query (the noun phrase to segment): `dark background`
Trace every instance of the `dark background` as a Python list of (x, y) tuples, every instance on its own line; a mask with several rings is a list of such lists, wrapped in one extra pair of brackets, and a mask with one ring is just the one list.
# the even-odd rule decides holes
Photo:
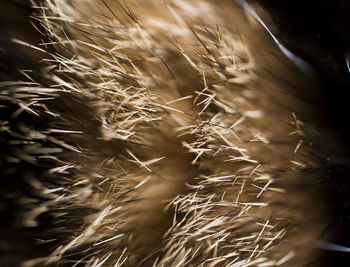
[[(342, 148), (336, 159), (329, 155), (328, 170), (329, 175), (325, 177), (324, 184), (326, 195), (329, 199), (329, 207), (332, 217), (331, 223), (321, 238), (340, 245), (350, 247), (350, 142), (350, 136), (349, 132), (350, 118), (350, 74), (346, 62), (346, 55), (350, 56), (350, 0), (262, 0), (257, 2), (268, 11), (277, 27), (277, 37), (281, 43), (294, 53), (308, 62), (314, 67), (323, 86), (319, 88), (321, 94), (313, 96), (317, 98), (323, 95), (325, 99), (320, 102), (324, 104), (320, 107), (324, 115), (324, 123), (337, 140)], [(326, 251), (312, 266), (350, 266), (350, 253)]]

